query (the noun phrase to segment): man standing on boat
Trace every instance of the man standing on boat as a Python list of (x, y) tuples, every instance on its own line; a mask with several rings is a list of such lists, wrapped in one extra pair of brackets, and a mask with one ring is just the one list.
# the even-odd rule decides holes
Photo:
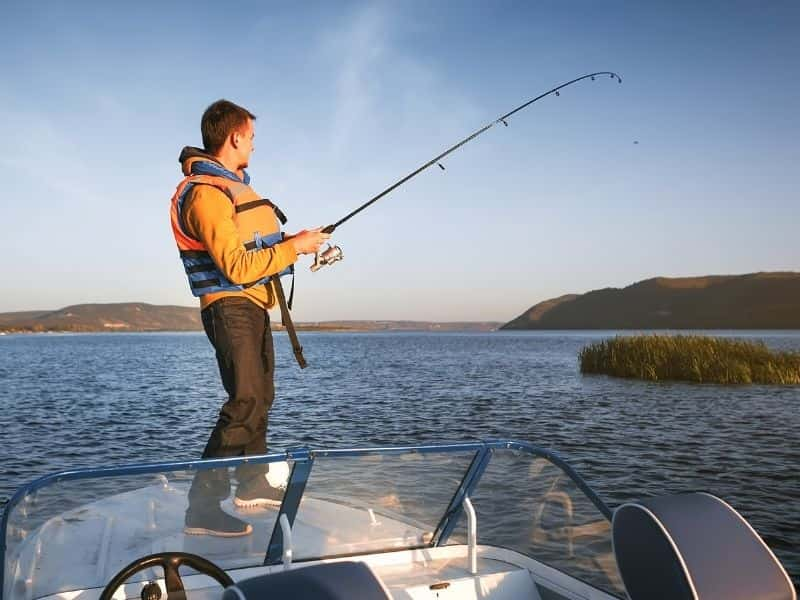
[[(171, 224), (192, 293), (200, 298), (203, 327), (214, 348), (222, 382), (228, 395), (201, 458), (216, 458), (264, 454), (267, 450), (266, 439), (268, 413), (274, 398), (274, 353), (268, 309), (279, 303), (287, 326), (290, 321), (279, 277), (292, 272), (298, 255), (315, 253), (328, 235), (315, 228), (286, 237), (279, 229), (285, 218), (280, 210), (249, 187), (248, 164), (253, 148), (255, 115), (228, 100), (220, 100), (207, 107), (200, 124), (204, 149), (185, 147), (179, 157), (185, 177), (176, 190), (171, 203)], [(248, 535), (252, 526), (222, 510), (220, 503), (231, 493), (227, 468), (199, 471), (190, 488), (185, 533), (224, 536)], [(237, 488), (233, 504), (240, 508), (280, 504), (284, 490), (269, 485), (265, 465), (240, 465), (236, 470)], [(299, 363), (305, 367), (301, 349), (295, 342), (295, 352)]]

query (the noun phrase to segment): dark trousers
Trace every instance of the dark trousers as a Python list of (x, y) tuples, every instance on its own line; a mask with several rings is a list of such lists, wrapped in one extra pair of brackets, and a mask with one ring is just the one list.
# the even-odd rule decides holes
[[(224, 297), (205, 308), (201, 313), (204, 329), (216, 352), (216, 357), (223, 385), (228, 395), (228, 400), (221, 408), (218, 419), (202, 454), (202, 458), (217, 458), (263, 454), (267, 452), (266, 440), (268, 413), (274, 399), (274, 350), (268, 312), (247, 299), (240, 297)], [(219, 502), (230, 494), (230, 484), (227, 468), (198, 471), (189, 494), (190, 503), (205, 502)], [(267, 465), (242, 465), (236, 468), (236, 477), (240, 484), (267, 472)]]

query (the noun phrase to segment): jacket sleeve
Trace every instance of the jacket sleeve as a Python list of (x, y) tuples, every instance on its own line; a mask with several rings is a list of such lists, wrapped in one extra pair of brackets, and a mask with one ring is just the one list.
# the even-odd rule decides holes
[(204, 244), (215, 264), (231, 282), (238, 285), (255, 281), (278, 273), (297, 261), (297, 254), (291, 240), (286, 240), (271, 247), (253, 251), (246, 250), (233, 220), (233, 205), (225, 194), (213, 186), (199, 185), (193, 187), (184, 205), (183, 218), (188, 234)]

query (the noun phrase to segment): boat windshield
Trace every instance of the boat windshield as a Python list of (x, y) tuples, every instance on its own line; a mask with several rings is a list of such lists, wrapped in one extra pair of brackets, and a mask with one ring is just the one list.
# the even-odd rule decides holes
[[(225, 459), (72, 471), (45, 477), (20, 490), (7, 505), (2, 522), (2, 600), (30, 600), (58, 593), (104, 587), (121, 568), (146, 555), (172, 551), (199, 554), (227, 570), (281, 563), (290, 545), (294, 561), (453, 544), (467, 542), (464, 497), (469, 497), (477, 513), (478, 543), (512, 549), (613, 594), (623, 595), (611, 548), (609, 510), (565, 463), (548, 451), (517, 442), (484, 442), (458, 445), (347, 450), (299, 450), (247, 459), (247, 470), (258, 464), (268, 465), (272, 482), (281, 471), (287, 474), (287, 490), (279, 507), (242, 508), (234, 504), (225, 480), (236, 490), (236, 472), (243, 459)], [(191, 484), (201, 471), (204, 481), (224, 482), (213, 487), (223, 510), (252, 524), (253, 533), (239, 538), (186, 534), (185, 521)], [(158, 579), (162, 574), (144, 570), (130, 581)]]

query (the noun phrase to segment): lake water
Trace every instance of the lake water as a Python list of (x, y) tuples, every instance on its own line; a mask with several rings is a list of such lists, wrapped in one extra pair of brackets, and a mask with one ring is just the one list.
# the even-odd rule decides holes
[[(406, 333), (305, 333), (301, 336), (311, 368), (301, 371), (295, 366), (286, 336), (277, 334), (277, 397), (270, 419), (270, 448), (276, 450), (295, 445), (326, 446), (389, 445), (511, 437), (554, 449), (568, 460), (609, 505), (656, 494), (703, 489), (724, 498), (747, 517), (785, 564), (796, 583), (800, 578), (800, 444), (796, 441), (800, 424), (800, 387), (728, 386), (644, 382), (580, 375), (576, 356), (582, 346), (615, 333), (593, 332)], [(17, 487), (41, 475), (70, 467), (195, 458), (200, 454), (224, 397), (211, 347), (203, 334), (162, 334), (10, 335), (0, 337), (0, 504), (4, 504)], [(764, 340), (771, 348), (800, 350), (800, 332), (736, 332), (736, 336)]]

